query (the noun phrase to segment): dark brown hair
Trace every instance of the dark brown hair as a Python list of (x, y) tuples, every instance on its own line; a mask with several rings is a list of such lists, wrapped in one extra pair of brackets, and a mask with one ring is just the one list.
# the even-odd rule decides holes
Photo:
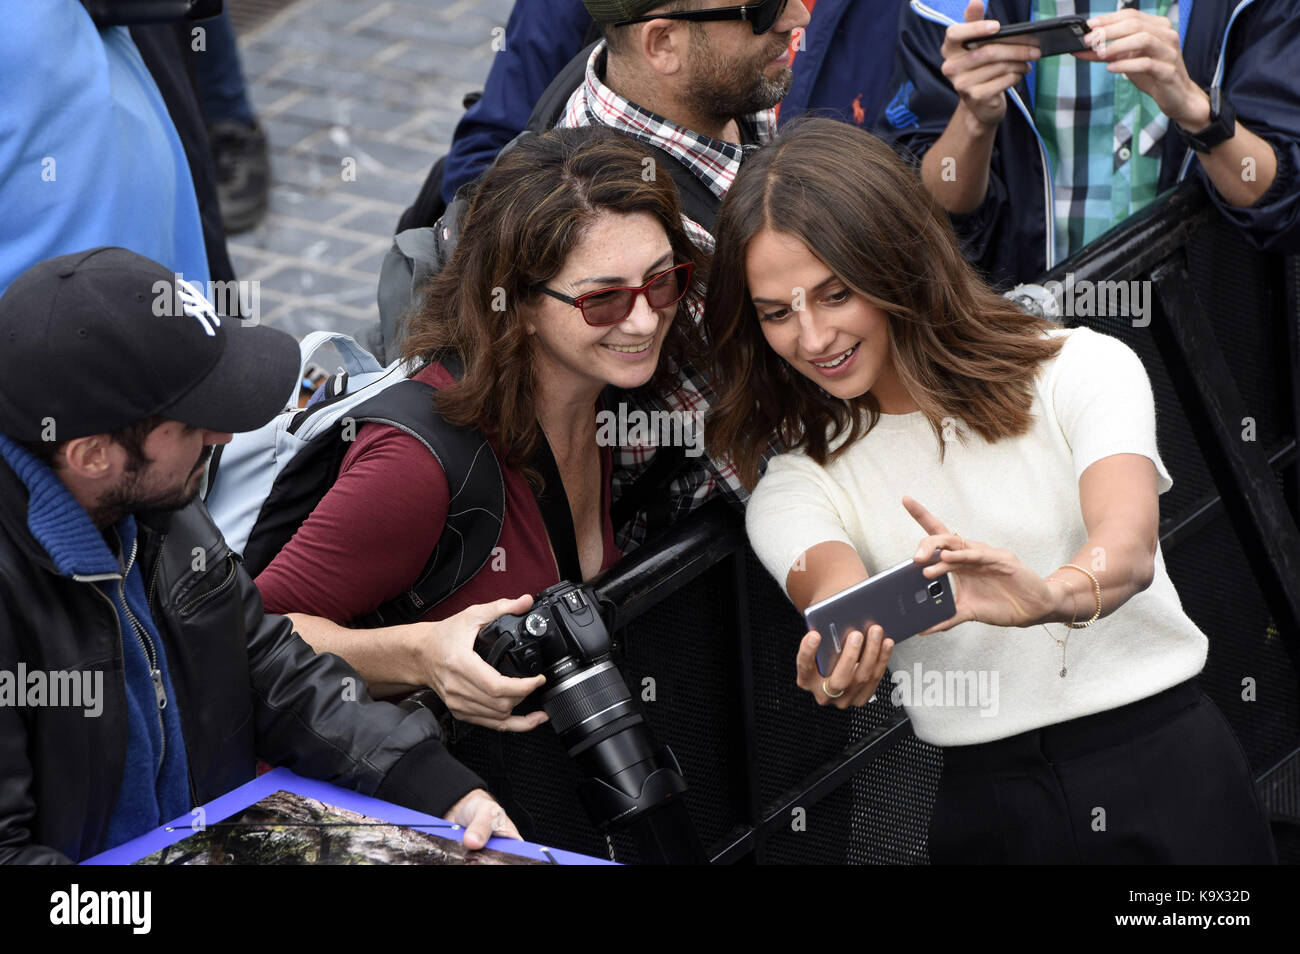
[[(676, 263), (695, 263), (697, 292), (706, 278), (707, 260), (685, 234), (675, 186), (666, 171), (655, 167), (645, 146), (607, 127), (552, 130), (541, 136), (526, 137), (499, 158), (477, 190), (451, 262), (422, 289), (423, 303), (410, 320), (402, 357), (422, 363), (434, 359), (446, 348), (459, 353), (465, 371), (460, 381), (437, 394), (437, 408), (444, 418), (459, 426), (477, 425), (496, 440), (507, 464), (524, 470), (541, 437), (535, 407), (536, 384), (532, 347), (521, 309), (538, 301), (541, 287), (558, 273), (595, 218), (604, 213), (648, 213), (665, 228)], [(673, 378), (673, 367), (700, 360), (699, 331), (683, 300), (668, 331), (655, 375), (646, 387), (664, 389)]]
[[(731, 458), (747, 487), (757, 483), (761, 454), (775, 434), (786, 449), (800, 449), (821, 465), (830, 462), (875, 426), (880, 408), (870, 392), (848, 401), (834, 397), (783, 361), (768, 345), (749, 294), (745, 266), (747, 247), (765, 227), (796, 237), (846, 285), (888, 316), (891, 358), (900, 381), (934, 429), (942, 460), (944, 418), (954, 418), (989, 442), (1023, 433), (1030, 427), (1034, 376), (1040, 363), (1056, 354), (1062, 341), (1042, 336), (1054, 324), (1028, 314), (990, 290), (962, 257), (949, 220), (915, 175), (887, 145), (863, 130), (828, 118), (796, 121), (744, 163), (721, 208), (704, 322), (711, 353), (711, 378), (719, 394), (708, 419), (708, 443), (712, 454)], [(829, 445), (847, 436), (834, 452)]]
[[(126, 469), (131, 472), (137, 471), (150, 462), (143, 452), (144, 443), (152, 432), (169, 419), (161, 416), (154, 416), (108, 433), (109, 440), (122, 446), (127, 455)], [(63, 466), (63, 458), (60, 452), (69, 441), (46, 441), (36, 440), (17, 442), (44, 464), (56, 470)]]
[[(618, 26), (608, 23), (601, 25), (601, 34), (606, 43), (609, 53), (617, 56), (626, 54), (632, 47), (631, 38), (632, 32), (642, 25)], [(637, 16), (659, 13), (688, 11), (703, 5), (699, 0), (667, 0), (665, 2), (652, 5)], [(697, 22), (686, 21), (693, 32), (699, 30), (703, 25)]]

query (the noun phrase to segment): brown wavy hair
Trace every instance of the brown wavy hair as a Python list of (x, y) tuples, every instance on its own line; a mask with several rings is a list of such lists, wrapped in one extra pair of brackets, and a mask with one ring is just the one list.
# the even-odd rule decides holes
[[(437, 392), (438, 413), (456, 426), (476, 425), (494, 439), (505, 463), (525, 471), (537, 483), (527, 463), (543, 438), (536, 417), (536, 366), (521, 307), (534, 305), (542, 295), (538, 288), (556, 276), (595, 218), (604, 213), (648, 213), (665, 228), (676, 263), (695, 262), (695, 295), (701, 295), (708, 261), (685, 234), (675, 185), (667, 172), (647, 162), (649, 151), (632, 138), (606, 127), (552, 130), (543, 135), (526, 137), (504, 153), (478, 186), (451, 262), (421, 289), (422, 305), (409, 317), (401, 356), (421, 366), (448, 350), (459, 354), (465, 373), (455, 385)], [(701, 361), (700, 332), (683, 299), (666, 337), (654, 377), (645, 387), (664, 393), (677, 366)]]
[[(1063, 342), (1042, 337), (1054, 324), (1028, 314), (989, 289), (962, 256), (949, 220), (913, 172), (889, 147), (866, 131), (829, 119), (813, 118), (790, 123), (778, 138), (745, 161), (720, 210), (704, 323), (709, 342), (711, 378), (718, 393), (705, 429), (711, 454), (730, 458), (748, 488), (757, 483), (762, 455), (774, 435), (785, 449), (799, 449), (824, 466), (874, 427), (881, 411), (870, 392), (848, 401), (834, 397), (789, 365), (768, 346), (749, 294), (745, 265), (748, 244), (765, 227), (796, 237), (848, 287), (887, 314), (891, 357), (901, 383), (933, 427), (942, 461), (944, 418), (955, 419), (990, 442), (1024, 433), (1030, 427), (1034, 377), (1040, 363), (1056, 354)], [(847, 437), (833, 452), (832, 442)]]

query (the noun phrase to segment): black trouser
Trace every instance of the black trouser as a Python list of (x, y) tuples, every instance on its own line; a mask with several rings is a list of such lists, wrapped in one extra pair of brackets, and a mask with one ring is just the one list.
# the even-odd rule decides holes
[(934, 864), (1095, 863), (1178, 864), (1274, 864), (1277, 856), (1243, 750), (1225, 720), (1194, 679), (1136, 703), (988, 743), (944, 748), (944, 767), (929, 834), (930, 858)]

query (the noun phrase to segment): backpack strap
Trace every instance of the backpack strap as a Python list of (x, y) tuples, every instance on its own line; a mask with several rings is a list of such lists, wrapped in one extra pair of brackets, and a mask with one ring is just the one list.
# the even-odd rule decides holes
[(721, 201), (691, 169), (670, 153), (641, 140), (642, 145), (650, 150), (669, 173), (677, 187), (682, 210), (686, 215), (706, 229), (711, 235), (714, 231)]
[(687, 465), (684, 448), (675, 446), (657, 447), (650, 463), (617, 500), (611, 509), (611, 520), (615, 531), (633, 520), (637, 514), (644, 511), (647, 516), (647, 538), (656, 530), (669, 522), (671, 501), (668, 490), (670, 484)]
[(442, 466), (448, 481), (450, 500), (445, 528), (421, 574), (406, 592), (352, 623), (353, 627), (370, 628), (418, 621), (431, 606), (447, 598), (486, 565), (498, 543), (505, 511), (504, 485), (498, 461), (482, 432), (477, 427), (455, 427), (444, 420), (434, 409), (436, 388), (408, 378), (357, 406), (349, 416), (356, 422), (376, 422), (395, 427), (421, 441)]
[(532, 463), (542, 477), (544, 488), (540, 493), (534, 492), (556, 560), (560, 579), (576, 583), (582, 583), (582, 573), (571, 509), (560, 473), (549, 444), (544, 436), (533, 456)]
[(428, 173), (413, 204), (404, 211), (399, 219), (395, 230), (395, 234), (408, 230), (432, 225), (442, 216), (446, 208), (446, 204), (442, 197), (444, 171), (447, 155), (443, 154), (434, 164)]

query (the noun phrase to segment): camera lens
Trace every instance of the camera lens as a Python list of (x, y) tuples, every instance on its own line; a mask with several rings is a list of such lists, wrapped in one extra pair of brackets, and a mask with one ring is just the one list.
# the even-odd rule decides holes
[(940, 596), (943, 592), (942, 582), (938, 581), (931, 582), (927, 588), (927, 589), (930, 596), (936, 598)]

